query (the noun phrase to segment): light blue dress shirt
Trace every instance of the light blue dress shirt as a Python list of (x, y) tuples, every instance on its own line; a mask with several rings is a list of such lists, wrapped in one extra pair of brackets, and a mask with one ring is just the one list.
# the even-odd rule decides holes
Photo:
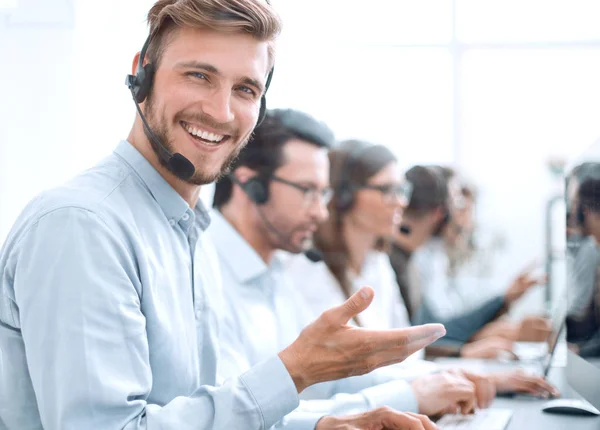
[(187, 429), (267, 429), (300, 404), (296, 389), (281, 360), (273, 354), (244, 373), (219, 384), (216, 378), (220, 316), (222, 309), (221, 280), (214, 251), (205, 234), (210, 218), (200, 202), (193, 210), (129, 142), (122, 142), (111, 156), (62, 187), (42, 194), (31, 202), (18, 219), (0, 253), (0, 428), (12, 430), (44, 429), (48, 430)]
[[(301, 295), (297, 294), (288, 278), (281, 261), (276, 254), (268, 267), (256, 252), (220, 213), (215, 211), (211, 215), (212, 222), (210, 232), (220, 261), (226, 305), (229, 309), (225, 314), (220, 334), (221, 357), (217, 373), (224, 378), (236, 376), (288, 346), (313, 319), (312, 314)], [(404, 380), (398, 380), (399, 372), (376, 372), (371, 374), (318, 384), (307, 389), (300, 397), (311, 401), (302, 401), (299, 408), (278, 424), (277, 428), (300, 430), (314, 429), (316, 422), (324, 415), (342, 415), (361, 412), (386, 405), (402, 411), (417, 412), (418, 405), (410, 384)]]

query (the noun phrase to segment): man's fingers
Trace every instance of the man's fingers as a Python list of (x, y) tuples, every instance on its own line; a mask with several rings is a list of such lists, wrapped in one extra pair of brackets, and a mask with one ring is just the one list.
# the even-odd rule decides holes
[(529, 393), (534, 395), (538, 395), (542, 394), (538, 389), (537, 384), (534, 383), (530, 381), (521, 381), (519, 384), (519, 388), (520, 386), (522, 392)]
[(458, 387), (457, 391), (460, 401), (458, 402), (460, 406), (462, 414), (467, 414), (471, 413), (475, 410), (477, 399), (476, 395), (475, 384), (469, 381), (466, 381)]
[(428, 417), (423, 415), (412, 413), (405, 413), (408, 415), (419, 420), (424, 430), (437, 430), (438, 428)]
[(376, 331), (370, 330), (371, 347), (368, 353), (377, 353), (372, 360), (380, 367), (379, 363), (386, 363), (380, 365), (394, 364), (402, 361), (409, 356), (434, 342), (445, 334), (445, 328), (440, 324), (427, 324), (420, 326), (416, 326), (404, 329), (399, 329), (380, 331)]
[(538, 377), (534, 377), (533, 383), (534, 383), (536, 388), (539, 392), (543, 394), (546, 393), (556, 397), (561, 393), (545, 380), (542, 378)]
[(494, 382), (488, 377), (472, 372), (465, 370), (459, 370), (467, 379), (475, 384), (476, 393), (477, 399), (477, 406), (480, 408), (488, 408), (492, 403), (496, 395), (496, 387)]
[(364, 286), (341, 305), (330, 309), (326, 312), (333, 320), (333, 321), (342, 325), (347, 324), (350, 319), (362, 312), (371, 304), (374, 296), (374, 290), (370, 287)]
[(488, 407), (492, 402), (495, 395), (494, 389), (491, 385), (484, 382), (476, 383), (476, 390), (477, 404), (478, 408), (483, 409)]

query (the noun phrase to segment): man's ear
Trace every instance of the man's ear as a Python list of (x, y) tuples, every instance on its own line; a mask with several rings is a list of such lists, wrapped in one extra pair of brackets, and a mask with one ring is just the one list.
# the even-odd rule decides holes
[(432, 210), (431, 215), (433, 219), (436, 223), (441, 221), (444, 218), (445, 214), (445, 210), (443, 206), (442, 205), (438, 205), (437, 207)]
[(135, 75), (137, 72), (138, 63), (140, 58), (140, 52), (137, 52), (133, 59), (132, 66), (132, 75)]

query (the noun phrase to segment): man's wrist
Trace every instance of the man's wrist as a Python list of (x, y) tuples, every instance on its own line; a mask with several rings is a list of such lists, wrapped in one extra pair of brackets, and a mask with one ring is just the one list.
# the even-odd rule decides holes
[(279, 353), (278, 355), (281, 360), (289, 373), (292, 380), (296, 387), (298, 394), (305, 390), (311, 384), (307, 382), (307, 378), (304, 376), (304, 372), (302, 366), (302, 361), (297, 359), (297, 357), (293, 351), (290, 346)]

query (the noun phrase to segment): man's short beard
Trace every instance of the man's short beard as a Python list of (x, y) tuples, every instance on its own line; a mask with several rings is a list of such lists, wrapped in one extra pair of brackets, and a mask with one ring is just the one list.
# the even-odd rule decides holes
[[(204, 185), (217, 181), (229, 173), (240, 152), (246, 145), (252, 136), (252, 132), (224, 161), (219, 171), (209, 175), (201, 171), (196, 168), (194, 174), (184, 182), (197, 186)], [(168, 127), (164, 118), (157, 120), (155, 116), (153, 92), (151, 91), (146, 100), (144, 112), (148, 124), (151, 128), (154, 135), (171, 154), (175, 153), (172, 142), (169, 138)], [(165, 159), (161, 155), (164, 151), (159, 146), (148, 130), (144, 126), (144, 132), (161, 165), (166, 168), (177, 176), (176, 172), (172, 170)]]

